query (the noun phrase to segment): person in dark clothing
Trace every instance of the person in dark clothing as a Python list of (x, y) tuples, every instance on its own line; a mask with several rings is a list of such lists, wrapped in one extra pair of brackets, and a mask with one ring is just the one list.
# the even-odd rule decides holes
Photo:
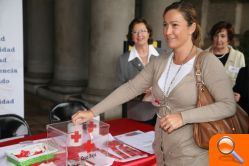
[(248, 66), (247, 66), (240, 69), (236, 80), (235, 86), (233, 88), (235, 95), (235, 99), (242, 108), (249, 114), (249, 70)]

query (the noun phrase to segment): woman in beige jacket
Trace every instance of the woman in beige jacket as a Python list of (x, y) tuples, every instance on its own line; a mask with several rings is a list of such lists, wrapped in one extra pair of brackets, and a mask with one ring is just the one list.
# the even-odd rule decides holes
[(233, 42), (234, 30), (232, 24), (228, 22), (224, 21), (219, 21), (212, 27), (209, 33), (212, 41), (212, 46), (206, 50), (212, 53), (221, 61), (225, 68), (225, 70), (231, 81), (233, 87), (233, 85), (234, 85), (240, 68), (245, 66), (245, 58), (243, 53), (238, 50), (234, 49), (231, 45)]
[(157, 114), (158, 116), (155, 131), (154, 149), (156, 156), (158, 166), (168, 165), (171, 166), (197, 166), (208, 165), (208, 151), (200, 148), (195, 143), (193, 137), (193, 129), (192, 124), (194, 123), (211, 121), (225, 118), (231, 116), (235, 113), (235, 103), (232, 90), (228, 78), (222, 65), (217, 58), (206, 52), (202, 53), (206, 54), (202, 60), (202, 75), (205, 83), (216, 102), (210, 105), (196, 108), (197, 92), (194, 70), (194, 64), (196, 57), (202, 50), (198, 48), (200, 37), (200, 28), (197, 22), (196, 16), (196, 12), (191, 4), (181, 1), (172, 4), (165, 9), (163, 16), (163, 23), (164, 27), (163, 32), (168, 45), (174, 51), (169, 55), (163, 55), (150, 62), (136, 77), (118, 88), (101, 102), (87, 111), (80, 111), (72, 116), (72, 121), (77, 124), (82, 123), (91, 119), (95, 116), (123, 103), (144, 92), (148, 87), (152, 87), (152, 93), (160, 102), (160, 106)]

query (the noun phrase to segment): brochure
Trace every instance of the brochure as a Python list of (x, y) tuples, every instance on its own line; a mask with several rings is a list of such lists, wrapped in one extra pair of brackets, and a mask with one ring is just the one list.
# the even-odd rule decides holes
[(117, 139), (125, 143), (126, 144), (131, 146), (142, 151), (146, 152), (150, 154), (154, 154), (154, 151), (152, 147), (153, 141), (154, 141), (155, 133), (154, 131), (145, 132), (145, 133), (138, 130), (136, 131), (135, 131), (119, 135), (115, 137)]

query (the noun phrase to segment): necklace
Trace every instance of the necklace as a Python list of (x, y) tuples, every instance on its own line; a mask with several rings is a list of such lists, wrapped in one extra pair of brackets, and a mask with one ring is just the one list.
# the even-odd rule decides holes
[[(171, 66), (173, 62), (173, 56), (170, 62), (169, 67), (166, 74), (165, 79), (165, 81), (163, 91), (164, 95), (163, 93), (163, 100), (164, 101), (160, 102), (160, 107), (162, 108), (163, 114), (163, 115), (160, 115), (158, 111), (157, 116), (160, 118), (166, 115), (164, 114), (167, 114), (167, 112), (171, 113), (171, 109), (168, 102), (166, 102), (166, 94), (167, 96), (168, 97), (170, 89), (174, 82), (178, 74), (187, 60), (190, 56), (194, 47), (194, 45), (193, 45), (190, 51), (183, 61), (183, 62), (178, 69), (176, 73), (172, 79), (166, 91), (166, 83), (168, 79), (169, 75), (169, 73)], [(197, 48), (196, 51), (197, 53)]]
[(169, 71), (170, 73), (171, 66), (173, 62), (173, 56), (170, 62), (168, 70), (165, 77), (164, 91), (165, 95), (169, 96), (167, 95), (169, 95), (169, 91), (176, 78), (176, 77), (181, 69), (183, 65), (184, 64), (181, 64), (177, 71), (176, 72), (176, 73), (172, 79), (166, 91), (166, 83), (168, 79)]
[(222, 59), (227, 53), (224, 54), (220, 56), (217, 56), (217, 54), (214, 55), (219, 59)]
[(225, 54), (226, 56), (229, 52), (229, 49), (227, 53), (227, 50), (223, 55), (219, 56), (221, 54), (216, 54), (214, 53), (214, 49), (212, 49), (212, 53), (219, 59), (223, 59), (221, 58), (225, 57)]
[(194, 45), (193, 45), (189, 53), (185, 58), (183, 61), (183, 62), (178, 69), (176, 73), (172, 79), (167, 89), (167, 92), (166, 89), (166, 83), (168, 80), (169, 74), (171, 67), (171, 66), (173, 62), (173, 56), (170, 62), (168, 70), (165, 77), (164, 91), (164, 95), (167, 95), (168, 97), (170, 89), (174, 82), (178, 74), (182, 68), (184, 64), (185, 64), (187, 59), (189, 58), (194, 47)]

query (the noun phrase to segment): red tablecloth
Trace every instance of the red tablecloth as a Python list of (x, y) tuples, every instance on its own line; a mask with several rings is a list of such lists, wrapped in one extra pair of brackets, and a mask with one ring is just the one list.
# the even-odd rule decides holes
[[(110, 133), (115, 136), (116, 135), (122, 134), (128, 132), (136, 130), (140, 130), (145, 132), (150, 131), (154, 129), (153, 126), (152, 126), (142, 123), (133, 120), (127, 119), (115, 119), (117, 120), (112, 120), (105, 122), (109, 124), (110, 124)], [(156, 161), (155, 156), (153, 155), (149, 155), (148, 157), (132, 161), (124, 163), (120, 163), (116, 162), (112, 165), (116, 166), (151, 166), (155, 165)], [(44, 138), (48, 137), (46, 133), (42, 133), (40, 134), (34, 135), (7, 141), (6, 142), (2, 142), (0, 143), (0, 147), (6, 146), (19, 143), (20, 142), (31, 140), (35, 140)]]

